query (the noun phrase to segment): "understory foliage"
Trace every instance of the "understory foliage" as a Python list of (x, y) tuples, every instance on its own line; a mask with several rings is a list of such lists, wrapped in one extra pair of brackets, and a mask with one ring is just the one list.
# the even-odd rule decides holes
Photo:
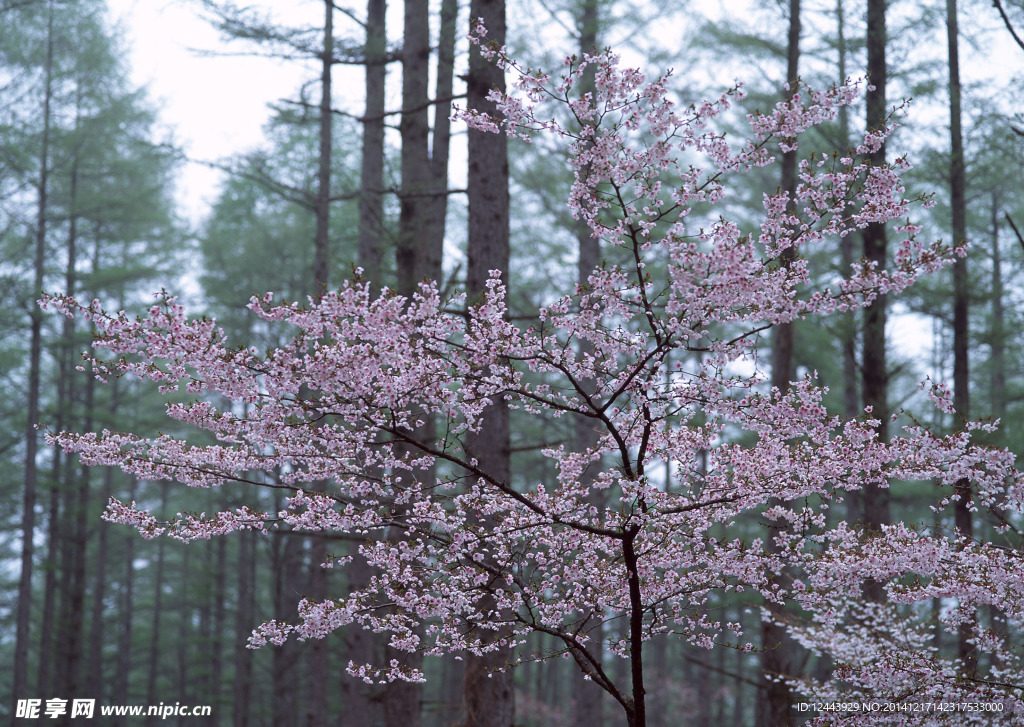
[[(378, 569), (367, 587), (322, 601), (301, 599), (293, 623), (267, 622), (254, 629), (251, 646), (322, 637), (347, 624), (389, 634), (392, 647), (429, 654), (505, 651), (512, 668), (529, 633), (551, 634), (585, 674), (619, 702), (630, 724), (644, 725), (643, 649), (652, 637), (668, 633), (702, 647), (756, 650), (758, 637), (715, 616), (732, 593), (790, 605), (788, 628), (808, 649), (832, 659), (831, 680), (792, 682), (803, 698), (824, 701), (1003, 702), (1002, 720), (1015, 723), (1022, 664), (1012, 644), (1024, 613), (1021, 553), (922, 524), (896, 523), (873, 532), (830, 514), (848, 491), (913, 480), (934, 483), (936, 510), (950, 509), (954, 482), (969, 478), (976, 508), (997, 510), (1004, 531), (1020, 523), (1022, 480), (1009, 453), (972, 442), (989, 424), (970, 424), (947, 436), (912, 423), (889, 442), (879, 440), (872, 411), (848, 422), (828, 413), (812, 376), (783, 392), (768, 389), (756, 355), (759, 336), (773, 325), (862, 308), (882, 293), (895, 294), (965, 251), (917, 241), (900, 177), (907, 161), (872, 167), (867, 157), (893, 130), (871, 129), (857, 148), (811, 157), (801, 165), (797, 193), (766, 195), (759, 229), (745, 231), (723, 211), (748, 172), (773, 162), (772, 150), (794, 148), (804, 130), (829, 121), (858, 95), (856, 82), (819, 92), (802, 87), (770, 112), (749, 117), (749, 138), (736, 142), (714, 132), (713, 123), (741, 90), (687, 109), (671, 103), (665, 78), (649, 82), (608, 53), (569, 59), (560, 78), (520, 69), (478, 29), (473, 40), (519, 80), (510, 96), (497, 96), (502, 118), (461, 111), (460, 118), (479, 128), (522, 137), (550, 133), (570, 149), (575, 179), (568, 207), (623, 264), (601, 264), (585, 282), (539, 311), (530, 323), (511, 322), (498, 270), (481, 300), (444, 299), (431, 281), (409, 300), (357, 278), (307, 303), (276, 302), (271, 293), (250, 302), (255, 317), (296, 331), (290, 345), (267, 352), (229, 347), (214, 320), (192, 319), (166, 294), (140, 319), (56, 295), (43, 304), (89, 320), (98, 332), (91, 368), (100, 379), (134, 374), (178, 394), (167, 407), (169, 417), (217, 436), (217, 445), (113, 432), (52, 434), (51, 439), (92, 465), (115, 465), (144, 480), (172, 480), (201, 489), (234, 482), (288, 489), (287, 507), (275, 513), (248, 508), (162, 520), (130, 503), (111, 500), (105, 519), (187, 542), (242, 530), (342, 533), (364, 539), (358, 554)], [(543, 450), (552, 479), (526, 483), (500, 480), (480, 466), (471, 437), (498, 398), (527, 418), (585, 418), (600, 435), (585, 452), (555, 444)], [(850, 276), (821, 283), (803, 261), (813, 247), (877, 222), (898, 221), (891, 270), (863, 265)], [(977, 659), (961, 664), (939, 650), (935, 635), (972, 622), (983, 605), (998, 608), (1007, 628), (972, 631)], [(350, 671), (368, 680), (423, 679), (396, 659), (387, 664), (349, 664)], [(893, 723), (968, 723), (974, 714), (891, 714)], [(886, 602), (865, 604), (861, 591), (870, 578), (885, 584)], [(566, 104), (582, 132), (560, 126), (549, 104)], [(596, 66), (596, 94), (573, 91), (589, 65)], [(925, 382), (934, 405), (951, 411), (947, 389)], [(628, 684), (616, 681), (610, 660), (629, 658)], [(777, 523), (760, 538), (749, 538), (751, 517)], [(325, 568), (342, 566), (347, 556), (328, 559)], [(935, 623), (932, 603), (944, 604)]]

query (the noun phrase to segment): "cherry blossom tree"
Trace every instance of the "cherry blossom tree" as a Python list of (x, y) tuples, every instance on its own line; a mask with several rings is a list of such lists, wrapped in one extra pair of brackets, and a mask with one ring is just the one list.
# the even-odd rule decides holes
[[(392, 648), (426, 654), (502, 652), (509, 668), (534, 656), (521, 650), (529, 633), (544, 633), (621, 707), (628, 726), (645, 726), (644, 647), (651, 638), (666, 633), (707, 648), (763, 648), (712, 606), (739, 592), (793, 608), (766, 610), (809, 649), (834, 659), (834, 677), (824, 684), (777, 674), (808, 701), (998, 702), (1001, 713), (896, 712), (885, 719), (908, 724), (1020, 719), (1014, 698), (1024, 683), (1012, 636), (1024, 613), (1021, 552), (923, 525), (899, 523), (876, 530), (829, 519), (829, 509), (851, 491), (908, 479), (935, 483), (935, 508), (950, 511), (958, 479), (971, 482), (972, 507), (994, 509), (1009, 537), (1020, 524), (1022, 482), (1011, 455), (973, 442), (990, 424), (971, 424), (946, 437), (913, 422), (889, 442), (879, 440), (871, 410), (848, 422), (825, 411), (822, 388), (809, 376), (784, 391), (768, 388), (757, 358), (759, 335), (774, 325), (861, 308), (883, 293), (895, 294), (964, 251), (918, 242), (900, 176), (906, 160), (874, 165), (868, 159), (893, 129), (871, 129), (857, 149), (805, 157), (795, 193), (766, 194), (759, 229), (746, 229), (728, 215), (729, 195), (752, 169), (774, 162), (773, 150), (796, 148), (800, 135), (857, 98), (856, 82), (819, 92), (800, 87), (768, 113), (749, 116), (750, 137), (734, 143), (711, 126), (742, 91), (684, 109), (671, 102), (667, 76), (649, 82), (608, 53), (569, 58), (559, 78), (520, 68), (478, 28), (473, 41), (518, 80), (509, 95), (495, 94), (501, 118), (461, 110), (459, 117), (476, 127), (521, 138), (548, 133), (570, 148), (575, 179), (568, 205), (619, 264), (601, 263), (585, 282), (537, 311), (531, 325), (512, 323), (499, 270), (480, 301), (442, 297), (435, 283), (423, 283), (411, 298), (372, 289), (358, 277), (306, 303), (275, 302), (271, 293), (250, 302), (254, 316), (295, 330), (291, 344), (268, 352), (230, 346), (213, 320), (192, 318), (166, 293), (140, 318), (54, 295), (43, 304), (90, 320), (98, 332), (89, 366), (100, 379), (128, 375), (149, 379), (170, 394), (168, 417), (217, 437), (215, 445), (167, 435), (53, 433), (51, 440), (93, 465), (115, 465), (144, 480), (170, 480), (201, 489), (232, 482), (287, 489), (287, 507), (276, 513), (253, 507), (161, 519), (130, 502), (110, 501), (105, 519), (187, 542), (242, 530), (338, 533), (362, 539), (359, 555), (327, 558), (326, 569), (360, 556), (377, 570), (368, 585), (343, 597), (299, 601), (295, 621), (260, 624), (250, 646), (324, 637), (344, 625), (389, 634)], [(596, 444), (580, 451), (558, 444), (542, 450), (553, 476), (541, 482), (496, 477), (482, 466), (471, 437), (490, 406), (502, 398), (521, 419), (581, 419), (597, 430)], [(900, 236), (889, 271), (866, 264), (845, 279), (813, 277), (801, 252), (874, 223), (891, 221)], [(998, 606), (1012, 628), (974, 632), (974, 672), (938, 648), (935, 633), (956, 630), (987, 604)], [(350, 672), (369, 681), (424, 678), (395, 658), (387, 664), (349, 664)], [(818, 722), (883, 721), (878, 714), (826, 712)], [(869, 578), (884, 585), (887, 601), (863, 603), (861, 590)], [(924, 388), (937, 407), (952, 411), (949, 390), (929, 382)], [(750, 516), (788, 524), (752, 540)], [(607, 659), (629, 659), (628, 680), (617, 681)], [(576, 94), (577, 83), (594, 66), (596, 92)], [(550, 105), (566, 106), (579, 123), (563, 127)], [(939, 625), (931, 622), (933, 598), (944, 604)]]

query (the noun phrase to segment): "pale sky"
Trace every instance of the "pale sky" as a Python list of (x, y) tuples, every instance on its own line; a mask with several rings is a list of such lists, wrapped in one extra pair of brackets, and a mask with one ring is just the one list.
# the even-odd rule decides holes
[[(131, 58), (132, 81), (140, 85), (146, 85), (158, 107), (161, 124), (172, 129), (174, 139), (191, 159), (214, 161), (258, 145), (263, 141), (262, 127), (269, 117), (267, 104), (281, 98), (294, 97), (299, 85), (316, 72), (312, 65), (246, 56), (204, 57), (194, 53), (196, 49), (242, 51), (242, 46), (224, 46), (217, 32), (198, 13), (197, 4), (183, 0), (108, 0), (112, 19), (123, 24)], [(188, 164), (183, 168), (178, 193), (186, 214), (195, 223), (205, 214), (213, 200), (221, 173), (198, 164)], [(294, 5), (297, 11), (308, 11), (309, 3), (302, 0), (277, 1), (274, 6)]]

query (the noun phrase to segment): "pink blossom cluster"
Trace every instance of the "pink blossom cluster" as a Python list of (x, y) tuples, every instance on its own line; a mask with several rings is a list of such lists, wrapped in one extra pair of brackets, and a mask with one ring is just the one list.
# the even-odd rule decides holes
[[(216, 438), (215, 445), (110, 432), (53, 434), (51, 440), (90, 464), (118, 466), (144, 480), (173, 480), (201, 488), (236, 482), (286, 489), (286, 506), (276, 514), (248, 508), (212, 515), (183, 513), (166, 521), (113, 499), (105, 518), (135, 527), (147, 538), (165, 534), (187, 541), (245, 529), (343, 532), (364, 538), (358, 554), (376, 569), (368, 585), (345, 594), (300, 602), (294, 623), (267, 622), (255, 630), (250, 645), (319, 638), (350, 624), (390, 635), (391, 647), (430, 654), (514, 650), (534, 631), (552, 635), (596, 683), (627, 705), (592, 641), (633, 659), (652, 636), (672, 633), (703, 647), (759, 648), (738, 623), (722, 621), (719, 605), (733, 593), (757, 594), (766, 602), (798, 604), (803, 617), (786, 624), (808, 648), (833, 658), (836, 678), (826, 683), (794, 682), (793, 687), (816, 699), (1009, 698), (1024, 682), (1020, 660), (1006, 635), (977, 632), (977, 649), (991, 656), (991, 679), (971, 678), (934, 647), (927, 617), (933, 599), (949, 604), (940, 626), (953, 630), (980, 606), (999, 608), (1015, 631), (1024, 615), (1020, 553), (925, 526), (894, 525), (877, 532), (839, 522), (829, 512), (850, 492), (901, 480), (931, 483), (937, 510), (949, 507), (951, 483), (968, 478), (978, 507), (996, 509), (1008, 528), (1020, 522), (1022, 479), (1010, 454), (977, 444), (975, 428), (944, 436), (914, 423), (889, 442), (879, 441), (871, 412), (847, 422), (826, 411), (823, 389), (808, 377), (784, 392), (769, 389), (750, 362), (760, 333), (779, 323), (859, 308), (950, 262), (955, 251), (917, 241), (911, 223), (903, 223), (891, 270), (863, 267), (823, 288), (801, 260), (780, 266), (782, 251), (824, 245), (870, 223), (905, 220), (912, 206), (900, 178), (907, 162), (871, 166), (866, 157), (891, 130), (872, 131), (857, 149), (806, 159), (795, 195), (766, 195), (759, 232), (747, 232), (720, 205), (751, 169), (771, 162), (773, 145), (794, 148), (800, 135), (855, 99), (856, 83), (817, 93), (804, 88), (766, 114), (750, 117), (750, 138), (735, 148), (711, 126), (737, 92), (682, 110), (673, 105), (666, 78), (650, 82), (607, 53), (568, 60), (561, 79), (522, 70), (512, 95), (495, 97), (502, 117), (459, 112), (475, 128), (514, 134), (548, 133), (570, 145), (575, 180), (568, 205), (604, 243), (623, 249), (629, 264), (602, 264), (577, 288), (538, 311), (532, 326), (511, 323), (505, 287), (494, 270), (482, 302), (467, 308), (463, 295), (444, 300), (433, 282), (408, 299), (356, 279), (305, 303), (275, 304), (272, 295), (252, 299), (251, 311), (266, 322), (293, 327), (293, 341), (267, 353), (230, 347), (213, 320), (191, 318), (166, 294), (143, 317), (108, 312), (65, 296), (49, 296), (43, 304), (89, 319), (98, 331), (91, 367), (98, 377), (133, 375), (192, 398), (167, 404), (168, 416)], [(549, 477), (501, 479), (481, 466), (471, 438), (497, 400), (505, 400), (522, 422), (582, 418), (599, 433), (596, 444), (579, 452), (562, 443), (545, 448)], [(424, 678), (398, 664), (350, 664), (350, 672), (369, 681)], [(574, 132), (538, 110), (547, 103), (565, 104), (581, 124)], [(788, 525), (756, 538), (741, 521), (753, 513)], [(860, 590), (868, 578), (886, 584), (887, 604), (863, 604)], [(586, 67), (597, 66), (595, 92), (573, 95)], [(718, 216), (693, 230), (696, 206), (710, 206)], [(948, 392), (932, 389), (934, 403), (948, 412)], [(496, 60), (517, 71), (502, 49), (486, 46)]]

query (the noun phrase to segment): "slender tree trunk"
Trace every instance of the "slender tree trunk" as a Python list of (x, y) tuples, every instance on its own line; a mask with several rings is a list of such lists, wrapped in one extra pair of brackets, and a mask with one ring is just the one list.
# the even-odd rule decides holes
[[(192, 621), (193, 605), (190, 589), (183, 588), (175, 600), (175, 609), (178, 619), (178, 625), (175, 631), (176, 668), (177, 672), (175, 682), (174, 691), (176, 698), (186, 703), (196, 703), (195, 695), (190, 691), (188, 661), (189, 647), (194, 646), (196, 642), (193, 634)], [(185, 547), (182, 554), (183, 559), (180, 573), (185, 577), (185, 582), (192, 577), (196, 567), (191, 561), (195, 548)]]
[(239, 534), (237, 564), (238, 569), (236, 626), (235, 633), (233, 703), (232, 715), (234, 727), (247, 727), (250, 723), (250, 713), (252, 694), (252, 676), (253, 672), (251, 654), (245, 646), (251, 631), (254, 618), (254, 581), (253, 577), (254, 551), (254, 539), (252, 533), (244, 532)]
[[(368, 0), (366, 26), (365, 106), (363, 129), (359, 216), (358, 264), (378, 290), (383, 272), (384, 238), (383, 172), (384, 162), (386, 60), (386, 0)], [(342, 700), (346, 706), (346, 725), (353, 727), (374, 727), (382, 717), (381, 706), (374, 687), (346, 674), (341, 681)], [(345, 660), (357, 664), (376, 662), (377, 636), (354, 625), (344, 630)], [(361, 590), (369, 584), (374, 571), (359, 553), (359, 542), (353, 541), (349, 546), (353, 561), (346, 566), (347, 585), (350, 592)]]
[[(769, 601), (765, 605), (770, 617), (761, 624), (763, 693), (760, 702), (760, 724), (764, 727), (783, 727), (793, 724), (794, 714), (790, 689), (778, 677), (791, 675), (794, 645), (788, 637), (784, 625), (785, 605)], [(781, 393), (789, 391), (794, 372), (793, 355), (794, 333), (792, 322), (773, 328), (771, 385)], [(786, 76), (790, 97), (798, 91), (801, 21), (800, 0), (790, 0)], [(783, 154), (780, 187), (791, 199), (786, 209), (794, 213), (796, 207), (794, 200), (797, 184), (797, 151), (791, 150)], [(770, 553), (780, 551), (774, 537), (786, 527), (783, 521), (768, 521), (767, 546)], [(791, 247), (782, 252), (780, 263), (788, 268), (796, 258), (796, 250)], [(782, 572), (778, 577), (789, 578), (788, 574)]]
[(321, 98), (319, 112), (320, 133), (319, 138), (318, 184), (315, 205), (316, 217), (315, 250), (313, 277), (317, 291), (327, 287), (329, 264), (329, 214), (331, 179), (332, 133), (332, 71), (334, 56), (334, 45), (333, 22), (334, 7), (333, 0), (324, 0), (325, 13), (323, 51), (321, 59)]
[[(61, 636), (60, 691), (70, 697), (84, 696), (79, 693), (80, 687), (85, 614), (86, 558), (88, 523), (88, 505), (92, 470), (81, 464), (76, 473), (71, 461), (67, 461), (65, 466), (66, 482), (65, 496), (68, 503), (62, 536), (67, 557), (62, 557), (64, 575), (62, 622), (58, 632)], [(77, 194), (78, 180), (78, 162), (76, 157), (70, 169), (70, 218), (68, 228), (66, 285), (71, 292), (77, 287), (76, 276), (78, 236)], [(93, 427), (95, 389), (96, 379), (90, 376), (86, 382), (84, 402), (84, 418), (81, 424), (83, 431), (91, 431)], [(64, 329), (65, 346), (69, 359), (75, 327), (71, 325)], [(74, 367), (68, 359), (66, 367), (69, 376)], [(65, 388), (71, 393), (74, 388), (69, 383)]]
[(629, 657), (632, 694), (632, 703), (627, 711), (627, 720), (629, 727), (646, 727), (646, 690), (644, 682), (644, 672), (643, 653), (644, 643), (643, 630), (645, 609), (642, 595), (638, 565), (639, 559), (635, 549), (635, 540), (640, 528), (634, 525), (623, 541), (623, 562), (627, 572), (627, 585), (630, 602), (628, 629)]
[[(98, 698), (102, 695), (106, 681), (104, 677), (104, 623), (107, 582), (108, 536), (111, 528), (101, 527), (98, 529), (89, 635), (87, 658), (87, 680), (86, 695)], [(113, 494), (114, 470), (108, 466), (103, 469), (102, 487), (99, 503), (107, 503)], [(115, 414), (120, 404), (120, 382), (115, 378), (110, 385), (110, 399), (107, 410), (110, 414)], [(100, 244), (99, 224), (97, 224), (92, 259), (92, 270), (100, 270), (99, 258)]]
[(431, 279), (441, 280), (443, 249), (446, 226), (451, 127), (450, 120), (452, 104), (450, 100), (453, 94), (456, 38), (458, 14), (458, 0), (441, 0), (440, 23), (435, 92), (434, 119), (431, 155), (430, 209), (426, 221), (425, 238), (428, 242), (423, 259), (425, 275)]
[[(91, 480), (91, 468), (81, 464), (76, 479), (68, 478), (77, 485), (73, 492), (74, 500), (71, 506), (67, 523), (70, 534), (66, 541), (70, 546), (67, 586), (64, 596), (65, 603), (63, 625), (59, 632), (65, 636), (62, 670), (64, 674), (62, 692), (72, 697), (83, 696), (80, 692), (81, 687), (86, 586), (86, 558), (88, 523), (88, 505)], [(95, 379), (90, 377), (86, 384), (85, 407), (87, 414), (83, 424), (83, 431), (91, 431)], [(74, 471), (68, 466), (68, 472), (73, 475)]]
[[(999, 231), (999, 214), (1000, 201), (998, 191), (993, 191), (991, 195), (991, 255), (992, 265), (991, 300), (990, 363), (989, 400), (991, 404), (992, 417), (997, 420), (1003, 420), (1006, 414), (1006, 353), (1005, 348), (1007, 331), (1005, 318), (1004, 297), (1005, 293), (1003, 280)], [(1008, 624), (1005, 612), (1001, 609), (991, 605), (988, 610), (992, 630), (999, 638), (1006, 639), (1008, 635)], [(1004, 666), (1001, 661), (993, 657), (992, 668)]]
[(404, 16), (402, 97), (403, 111), (400, 122), (401, 144), (401, 175), (399, 231), (396, 252), (396, 264), (399, 292), (408, 295), (414, 291), (424, 270), (424, 242), (420, 225), (424, 222), (430, 207), (431, 174), (429, 148), (428, 90), (430, 61), (429, 24), (429, 4), (427, 0), (404, 0)]
[(359, 201), (358, 263), (366, 275), (379, 289), (383, 263), (384, 237), (383, 173), (384, 165), (386, 59), (386, 0), (368, 0), (366, 24), (365, 106), (363, 129), (361, 171)]
[(993, 191), (991, 195), (991, 244), (992, 278), (990, 348), (990, 399), (993, 419), (1004, 419), (1006, 412), (1006, 338), (1007, 333), (1005, 317), (1004, 288), (999, 233), (999, 221), (998, 217), (1000, 202), (998, 191)]
[[(571, 718), (573, 727), (594, 727), (601, 724), (603, 690), (580, 669), (573, 669), (571, 681), (572, 711)], [(586, 223), (581, 220), (576, 222), (577, 254), (577, 282), (583, 286), (600, 262), (600, 244)], [(577, 27), (579, 38), (578, 54), (595, 53), (598, 47), (599, 13), (597, 0), (584, 0), (580, 6)], [(585, 452), (597, 446), (600, 434), (591, 419), (577, 415), (573, 421), (573, 446), (575, 452)], [(592, 638), (590, 652), (601, 659), (601, 614), (583, 614), (584, 629)], [(592, 65), (587, 68), (580, 85), (580, 94), (596, 92), (596, 68)], [(577, 356), (583, 358), (593, 353), (593, 346), (589, 341), (579, 340), (577, 346)], [(589, 486), (594, 482), (593, 469), (583, 472), (581, 484)], [(601, 491), (592, 490), (588, 498), (591, 504), (601, 506)], [(594, 381), (585, 381), (584, 385), (591, 394), (596, 389)]]
[[(887, 301), (885, 296), (878, 296), (865, 311), (863, 339), (862, 390), (865, 407), (871, 407), (873, 415), (879, 422), (877, 429), (879, 439), (885, 441), (888, 437), (887, 369), (885, 339)], [(885, 124), (887, 116), (886, 95), (886, 0), (867, 0), (867, 60), (868, 81), (875, 88), (866, 94), (866, 123), (869, 130), (879, 129)], [(869, 484), (863, 492), (865, 526), (876, 530), (889, 522), (889, 490), (884, 487)], [(863, 234), (865, 260), (875, 264), (880, 271), (886, 267), (886, 229), (884, 224), (874, 223), (867, 226)], [(877, 603), (886, 600), (883, 584), (870, 579), (864, 586), (865, 597)], [(885, 163), (885, 149), (884, 145), (872, 154), (870, 161), (877, 166)]]
[[(298, 707), (304, 703), (306, 684), (296, 683), (292, 678), (298, 671), (305, 644), (294, 640), (289, 640), (272, 650), (272, 714), (274, 727), (288, 727), (295, 723)], [(303, 574), (302, 540), (299, 535), (292, 533), (282, 533), (272, 545), (273, 571), (275, 575), (273, 600), (275, 617), (284, 620), (294, 619), (296, 595), (305, 591), (305, 584), (300, 581)], [(284, 507), (279, 497), (275, 502), (275, 509), (279, 511)]]
[[(328, 723), (328, 694), (327, 690), (329, 667), (329, 648), (330, 642), (326, 639), (314, 639), (305, 643), (308, 683), (305, 719), (307, 727), (320, 727)], [(309, 554), (310, 564), (309, 583), (306, 592), (310, 598), (321, 600), (327, 597), (328, 587), (327, 571), (320, 565), (327, 560), (327, 543), (324, 538), (314, 535), (310, 541)]]
[[(321, 60), (321, 86), (318, 180), (316, 203), (315, 253), (313, 273), (314, 293), (327, 290), (329, 283), (329, 231), (330, 215), (332, 140), (332, 69), (334, 61), (334, 33), (333, 28), (334, 0), (324, 0), (324, 21), (323, 50)], [(327, 697), (328, 645), (323, 639), (316, 639), (304, 645), (308, 675), (306, 680), (305, 723), (311, 727), (325, 723), (327, 719)], [(326, 559), (326, 542), (321, 538), (314, 538), (310, 545), (310, 569), (307, 593), (314, 598), (326, 597), (327, 585), (326, 571), (320, 566)], [(293, 689), (289, 699), (293, 702), (292, 709), (283, 713), (282, 725), (295, 721), (298, 712)], [(301, 648), (296, 645), (296, 653), (293, 658), (297, 659)], [(285, 703), (277, 699), (278, 707), (284, 707)], [(275, 691), (279, 698), (284, 695)], [(290, 572), (298, 573), (298, 568)]]
[[(43, 565), (45, 573), (40, 624), (40, 647), (37, 676), (37, 689), (48, 691), (52, 689), (54, 645), (56, 636), (55, 619), (57, 595), (57, 580), (59, 569), (59, 560), (62, 544), (60, 518), (61, 491), (58, 483), (61, 481), (65, 457), (59, 448), (55, 448), (51, 465), (51, 482), (48, 500), (47, 517), (46, 555)], [(54, 421), (54, 427), (62, 431), (65, 427), (65, 407), (62, 405), (57, 408)], [(59, 401), (66, 399), (66, 393), (63, 389), (68, 379), (59, 374), (57, 384), (57, 396)]]
[(214, 608), (210, 649), (211, 669), (211, 704), (214, 710), (218, 710), (223, 703), (223, 677), (224, 637), (226, 627), (227, 573), (227, 538), (221, 537), (211, 544), (215, 549), (213, 604)]
[[(134, 531), (127, 534), (124, 539), (125, 556), (123, 581), (119, 598), (119, 624), (117, 660), (114, 693), (114, 703), (119, 704), (127, 704), (131, 675), (133, 671), (132, 654), (134, 615), (134, 556), (138, 535)], [(128, 501), (134, 500), (137, 488), (137, 481), (133, 475), (130, 479)], [(114, 723), (122, 726), (125, 721), (123, 717), (118, 717)]]
[[(468, 195), (469, 199), (467, 288), (469, 305), (480, 303), (491, 270), (501, 271), (501, 279), (507, 286), (509, 262), (509, 170), (506, 137), (470, 129), (468, 133)], [(511, 672), (505, 669), (510, 655), (500, 650), (483, 656), (467, 655), (465, 666), (464, 691), (466, 718), (465, 727), (511, 727), (514, 720), (514, 687)], [(505, 401), (499, 398), (486, 412), (479, 432), (466, 446), (482, 468), (499, 481), (508, 481), (510, 476), (509, 455), (509, 413)], [(492, 89), (505, 90), (504, 73), (481, 56), (476, 45), (470, 51), (467, 85), (467, 107), (496, 113), (494, 104), (486, 98)], [(489, 40), (504, 46), (506, 35), (505, 0), (471, 0), (469, 18), (483, 20)]]
[[(38, 438), (37, 432), (41, 383), (42, 312), (33, 305), (30, 312), (30, 350), (27, 413), (25, 436), (26, 445), (22, 513), (21, 570), (18, 589), (12, 695), (15, 699), (28, 697), (28, 660), (32, 606), (32, 576), (34, 552)], [(47, 3), (48, 23), (43, 112), (43, 130), (39, 159), (40, 163), (34, 259), (33, 295), (41, 294), (44, 287), (44, 274), (46, 231), (48, 208), (48, 176), (54, 46), (53, 37), (53, 9)]]
[[(41, 692), (64, 691), (64, 687), (53, 665), (57, 642), (64, 644), (64, 637), (58, 634), (57, 621), (58, 577), (67, 575), (66, 563), (62, 564), (61, 559), (67, 559), (69, 549), (66, 542), (70, 535), (62, 520), (61, 502), (69, 500), (61, 483), (66, 479), (65, 468), (70, 468), (70, 456), (62, 453), (59, 448), (54, 448), (52, 461), (48, 505), (44, 590), (40, 628), (41, 640), (38, 667), (37, 687)], [(70, 426), (69, 419), (72, 415), (73, 385), (74, 381), (69, 372), (73, 369), (71, 348), (75, 324), (73, 318), (62, 321), (62, 335), (58, 351), (58, 372), (55, 389), (57, 403), (53, 427), (59, 432)], [(69, 261), (65, 277), (65, 289), (70, 296), (75, 293), (74, 274), (74, 246), (69, 244)], [(70, 234), (69, 242), (75, 237)]]
[[(376, 687), (346, 674), (342, 678), (341, 690), (346, 716), (345, 727), (374, 727), (383, 719), (379, 700), (375, 698)], [(376, 662), (376, 635), (353, 624), (344, 630), (345, 658), (346, 662), (353, 662), (358, 665)], [(373, 570), (358, 552), (359, 543), (354, 541), (349, 545), (353, 559), (346, 567), (349, 591), (360, 590), (368, 585), (373, 574)]]
[[(947, 24), (951, 148), (950, 171), (952, 230), (954, 245), (966, 242), (965, 166), (961, 124), (961, 94), (959, 72), (957, 0), (946, 0)], [(960, 421), (957, 426), (963, 426), (969, 416), (969, 303), (967, 259), (958, 256), (953, 265), (954, 297), (953, 304), (954, 406)], [(958, 531), (969, 540), (974, 532), (971, 510), (971, 487), (969, 478), (962, 478), (954, 485), (958, 496), (955, 506), (955, 520)], [(958, 626), (958, 656), (966, 673), (973, 676), (977, 666), (973, 648), (969, 642), (975, 625), (973, 620)]]
[[(856, 353), (857, 341), (857, 318), (855, 312), (843, 313), (841, 319), (842, 330), (843, 414), (845, 419), (853, 419), (861, 413), (861, 404)], [(843, 0), (837, 0), (836, 7), (838, 63), (838, 81), (843, 84), (847, 78), (847, 48), (845, 11)], [(854, 235), (845, 235), (840, 242), (841, 272), (845, 277), (854, 273)], [(838, 148), (843, 149), (850, 146), (850, 128), (849, 107), (843, 106), (838, 110), (839, 134)], [(860, 491), (852, 491), (846, 494), (847, 517), (849, 522), (857, 522), (863, 515), (862, 497)]]
[[(146, 692), (146, 700), (148, 704), (156, 704), (160, 701), (157, 695), (157, 682), (161, 664), (161, 637), (163, 626), (163, 599), (165, 567), (166, 538), (159, 538), (157, 546), (157, 557), (155, 569), (153, 591), (154, 593), (148, 668)], [(168, 490), (168, 482), (160, 482), (161, 496), (160, 512), (167, 512)], [(148, 726), (155, 725), (158, 721), (153, 717), (149, 717), (146, 722)]]
[[(93, 581), (87, 661), (87, 681), (86, 694), (100, 698), (103, 694), (106, 681), (105, 675), (104, 640), (107, 631), (104, 627), (105, 605), (107, 590), (107, 562), (110, 557), (108, 539), (110, 528), (99, 526), (98, 531)], [(101, 502), (108, 502), (113, 493), (113, 485), (114, 473), (112, 467), (106, 467), (103, 471)], [(116, 387), (116, 378), (112, 383)]]
[(220, 658), (217, 652), (219, 645), (214, 643), (213, 634), (213, 614), (215, 607), (215, 590), (218, 586), (215, 562), (215, 547), (222, 538), (212, 538), (202, 545), (202, 560), (200, 568), (202, 575), (202, 588), (199, 592), (195, 607), (198, 622), (196, 644), (205, 656), (204, 662), (191, 666), (191, 678), (196, 685), (193, 697), (198, 703), (213, 705), (217, 702), (217, 690), (220, 683), (213, 678), (213, 661)]

